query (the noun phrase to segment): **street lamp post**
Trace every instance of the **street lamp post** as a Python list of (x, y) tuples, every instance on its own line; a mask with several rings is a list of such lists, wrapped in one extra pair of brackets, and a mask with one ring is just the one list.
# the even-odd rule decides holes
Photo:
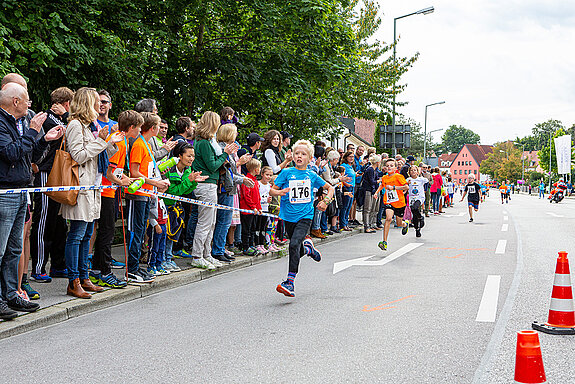
[[(444, 129), (442, 128), (434, 130), (433, 130), (429, 132), (429, 135), (430, 143), (432, 139), (431, 138), (432, 133), (441, 131)], [(427, 139), (426, 135), (424, 138), (424, 144)], [(424, 161), (425, 163), (425, 160)], [(426, 163), (427, 165), (427, 162)]]
[(522, 146), (521, 158), (522, 162), (522, 178), (523, 182), (525, 182), (524, 177), (524, 152), (525, 144), (518, 143), (514, 143)]
[(446, 102), (444, 101), (440, 101), (442, 102), (438, 102), (430, 104), (425, 106), (425, 111), (424, 130), (424, 148), (423, 152), (424, 162), (426, 161), (426, 140), (425, 140), (427, 132), (426, 126), (427, 118), (427, 108), (430, 106), (436, 105), (443, 104)]
[[(393, 58), (394, 70), (397, 70), (396, 57), (396, 21), (403, 18), (414, 15), (419, 14), (427, 15), (434, 12), (434, 8), (435, 7), (431, 6), (412, 13), (401, 16), (394, 19), (394, 27), (393, 50)], [(392, 130), (393, 128), (392, 137), (392, 142), (393, 154), (394, 156), (398, 153), (395, 144), (395, 117), (396, 95), (396, 91), (395, 87), (396, 83), (395, 77), (394, 75), (393, 88), (393, 100), (392, 123)]]

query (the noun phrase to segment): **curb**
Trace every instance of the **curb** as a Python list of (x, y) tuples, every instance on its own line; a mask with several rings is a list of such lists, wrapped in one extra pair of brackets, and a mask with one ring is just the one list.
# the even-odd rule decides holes
[[(60, 323), (67, 320), (99, 310), (149, 296), (153, 294), (186, 285), (220, 275), (281, 258), (287, 256), (287, 249), (281, 251), (250, 257), (239, 256), (231, 263), (212, 271), (202, 270), (192, 268), (158, 278), (152, 284), (130, 285), (122, 289), (107, 289), (103, 292), (94, 294), (90, 300), (80, 299), (75, 299), (40, 309), (36, 312), (19, 316), (12, 321), (0, 321), (0, 340), (37, 329)], [(361, 233), (361, 225), (350, 232), (343, 232), (325, 239), (314, 239), (315, 245), (322, 245)]]

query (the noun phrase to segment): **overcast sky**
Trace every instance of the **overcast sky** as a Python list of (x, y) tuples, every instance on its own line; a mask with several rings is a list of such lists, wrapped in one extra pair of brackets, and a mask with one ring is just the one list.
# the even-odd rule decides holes
[[(421, 57), (402, 79), (408, 86), (398, 100), (410, 102), (399, 111), (420, 122), (423, 127), (426, 104), (445, 100), (446, 104), (428, 107), (427, 131), (443, 128), (453, 124), (461, 125), (472, 130), (480, 135), (482, 145), (528, 135), (535, 124), (551, 119), (561, 120), (567, 128), (575, 123), (575, 0), (379, 0), (382, 23), (377, 38), (387, 43), (393, 43), (393, 19), (430, 6), (435, 6), (435, 12), (427, 15), (414, 15), (397, 21), (397, 56), (410, 56), (419, 51)], [(441, 131), (432, 134), (436, 142), (440, 140)]]

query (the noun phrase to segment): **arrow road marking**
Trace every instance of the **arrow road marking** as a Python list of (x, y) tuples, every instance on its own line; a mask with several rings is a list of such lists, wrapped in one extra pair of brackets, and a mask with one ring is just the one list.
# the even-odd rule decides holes
[(409, 298), (414, 297), (414, 295), (410, 295), (400, 299), (389, 302), (377, 307), (369, 308), (369, 306), (365, 305), (362, 310), (364, 312), (370, 312), (378, 310), (396, 308), (393, 306), (389, 306), (389, 305)]
[(398, 250), (394, 252), (384, 259), (375, 261), (366, 261), (375, 255), (372, 255), (365, 257), (353, 259), (335, 263), (333, 269), (333, 275), (343, 270), (355, 265), (366, 266), (382, 266), (423, 245), (423, 243), (411, 243), (406, 245)]
[(545, 212), (548, 214), (554, 217), (560, 218), (564, 217), (564, 215), (560, 215), (553, 212)]
[(507, 242), (507, 240), (499, 240), (495, 251), (495, 254), (504, 254)]
[(488, 275), (487, 278), (483, 294), (477, 315), (476, 320), (478, 322), (495, 322), (496, 316), (500, 285), (501, 275)]
[(501, 231), (506, 232), (508, 231), (508, 224), (502, 224)]

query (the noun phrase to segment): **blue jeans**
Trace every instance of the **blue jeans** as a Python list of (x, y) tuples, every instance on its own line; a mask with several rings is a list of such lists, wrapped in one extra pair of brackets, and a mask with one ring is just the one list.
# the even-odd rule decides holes
[(320, 226), (320, 228), (322, 232), (326, 232), (328, 229), (328, 218), (325, 212), (322, 212)]
[(438, 191), (436, 192), (431, 192), (432, 204), (432, 211), (437, 212), (439, 211), (439, 200), (441, 195), (439, 194), (442, 192)]
[[(228, 231), (231, 225), (232, 215), (232, 210), (225, 210), (217, 209), (216, 220), (213, 237), (212, 250), (212, 255), (224, 255)], [(234, 199), (233, 196), (226, 193), (223, 193), (218, 196), (218, 204), (232, 207)]]
[(237, 224), (236, 223), (236, 228), (234, 232), (234, 244), (236, 247), (240, 247), (242, 242), (241, 233), (241, 223)]
[(543, 190), (539, 190), (539, 198), (544, 198), (544, 192)]
[[(195, 204), (191, 204), (190, 212), (187, 224), (185, 228), (186, 231), (184, 239), (185, 241), (185, 247), (186, 251), (191, 252), (196, 230), (197, 225), (198, 221), (198, 205)], [(193, 192), (190, 197), (195, 200), (199, 200)]]
[(160, 234), (156, 233), (155, 228), (152, 228), (152, 243), (150, 249), (150, 256), (148, 261), (148, 265), (152, 267), (160, 267), (165, 260), (164, 255), (165, 255), (166, 243), (168, 240), (166, 234), (166, 224), (160, 224), (162, 231)]
[(88, 273), (88, 257), (90, 238), (91, 238), (94, 226), (94, 222), (87, 222), (79, 220), (70, 220), (70, 229), (67, 236), (65, 248), (65, 258), (69, 281), (79, 278), (82, 280), (89, 278)]
[(17, 297), (18, 281), (18, 265), (23, 246), (23, 237), (24, 223), (27, 206), (27, 196), (24, 192), (19, 194), (0, 195), (0, 296), (0, 300), (9, 300)]
[(348, 227), (349, 223), (349, 216), (353, 202), (354, 198), (346, 195), (343, 195), (343, 206), (341, 210), (340, 211), (340, 227)]
[(323, 212), (321, 211), (316, 207), (314, 209), (314, 215), (311, 227), (312, 230), (320, 230), (321, 218)]
[(128, 272), (133, 273), (138, 271), (141, 252), (141, 248), (143, 241), (150, 208), (150, 202), (148, 198), (146, 201), (128, 200), (128, 230), (129, 234), (128, 257)]

